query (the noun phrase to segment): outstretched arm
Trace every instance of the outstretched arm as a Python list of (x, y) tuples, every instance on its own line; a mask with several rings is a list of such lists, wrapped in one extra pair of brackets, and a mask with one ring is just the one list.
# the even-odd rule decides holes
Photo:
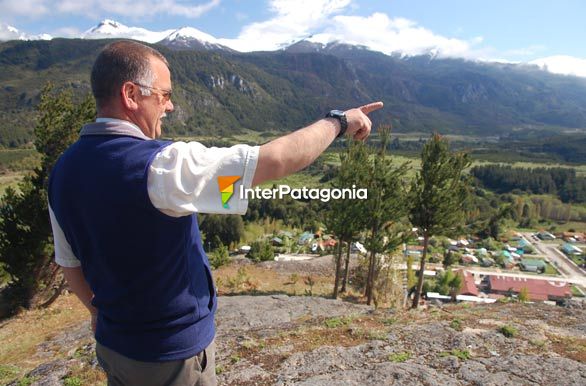
[[(339, 121), (333, 118), (325, 118), (285, 136), (276, 139), (260, 147), (257, 166), (252, 185), (258, 185), (266, 181), (282, 178), (298, 171), (308, 166), (334, 141), (341, 129)], [(372, 124), (367, 114), (384, 107), (382, 102), (376, 102), (346, 111), (348, 125), (346, 135), (351, 136), (357, 140), (364, 140), (369, 136)]]

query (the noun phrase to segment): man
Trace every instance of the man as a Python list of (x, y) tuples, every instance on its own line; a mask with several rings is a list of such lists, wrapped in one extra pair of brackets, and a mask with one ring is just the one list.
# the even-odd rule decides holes
[(61, 156), (54, 169), (49, 182), (49, 206), (55, 241), (56, 262), (60, 265), (71, 288), (91, 313), (98, 359), (106, 371), (109, 385), (215, 385), (214, 345), (214, 317), (217, 301), (209, 263), (202, 247), (195, 213), (245, 213), (248, 201), (234, 197), (229, 210), (221, 206), (217, 176), (241, 176), (239, 183), (246, 188), (291, 174), (306, 167), (320, 155), (336, 137), (345, 133), (357, 139), (365, 139), (370, 133), (371, 123), (366, 114), (383, 106), (380, 102), (342, 112), (331, 112), (329, 116), (293, 133), (257, 147), (239, 145), (228, 148), (206, 148), (198, 143), (155, 141), (161, 134), (161, 119), (175, 107), (171, 101), (172, 85), (167, 61), (158, 51), (135, 42), (121, 41), (109, 45), (98, 56), (92, 70), (91, 81), (98, 113), (96, 122), (83, 126), (78, 140)]

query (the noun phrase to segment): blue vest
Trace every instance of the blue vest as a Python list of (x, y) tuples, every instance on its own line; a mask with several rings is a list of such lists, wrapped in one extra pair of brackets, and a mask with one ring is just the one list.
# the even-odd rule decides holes
[(96, 335), (96, 340), (103, 345), (134, 360), (155, 362), (190, 358), (200, 352), (211, 343), (215, 334), (214, 315), (217, 305), (214, 286), (208, 260), (203, 250), (196, 215), (175, 218), (166, 215), (153, 207), (147, 193), (147, 172), (154, 155), (170, 143), (119, 135), (87, 135), (83, 135), (60, 158), (54, 168), (49, 183), (49, 201), (56, 218), (81, 265), (85, 277), (94, 293), (93, 305), (99, 310)]

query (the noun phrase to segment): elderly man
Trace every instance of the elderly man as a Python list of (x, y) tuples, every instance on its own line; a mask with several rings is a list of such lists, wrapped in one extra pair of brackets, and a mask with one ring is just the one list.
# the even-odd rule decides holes
[(91, 313), (98, 359), (107, 374), (109, 385), (215, 385), (214, 342), (214, 315), (217, 303), (209, 262), (203, 250), (195, 213), (245, 213), (248, 201), (235, 197), (229, 209), (221, 206), (217, 176), (240, 176), (238, 183), (246, 188), (291, 174), (309, 165), (338, 137), (345, 133), (357, 139), (365, 139), (370, 133), (371, 123), (366, 114), (383, 106), (380, 102), (343, 112), (334, 110), (324, 118), (306, 127), (261, 146), (236, 145), (230, 148), (207, 148), (196, 142), (171, 142), (155, 140), (161, 135), (161, 119), (173, 110), (171, 77), (166, 59), (156, 50), (135, 42), (121, 41), (108, 45), (97, 57), (91, 73), (92, 90), (97, 104), (98, 119), (82, 128), (79, 139), (61, 156), (54, 169), (49, 182), (49, 204), (55, 242), (56, 261), (60, 265), (71, 288)]

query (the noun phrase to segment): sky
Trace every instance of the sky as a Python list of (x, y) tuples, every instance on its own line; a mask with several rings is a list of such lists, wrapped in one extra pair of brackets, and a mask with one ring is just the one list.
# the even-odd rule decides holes
[(555, 57), (586, 77), (586, 1), (576, 0), (316, 0), (199, 0), (193, 1), (171, 0), (111, 0), (0, 0), (0, 25), (10, 25), (29, 35), (47, 33), (54, 37), (74, 37), (97, 25), (101, 20), (110, 19), (131, 27), (142, 27), (152, 31), (160, 31), (188, 26), (196, 28), (217, 38), (224, 44), (241, 51), (278, 49), (283, 43), (313, 36), (316, 41), (336, 39), (355, 44), (363, 44), (373, 49), (387, 53), (396, 52), (413, 55), (431, 52), (441, 57), (459, 57), (478, 60), (518, 62), (533, 62), (548, 58), (552, 64)]

